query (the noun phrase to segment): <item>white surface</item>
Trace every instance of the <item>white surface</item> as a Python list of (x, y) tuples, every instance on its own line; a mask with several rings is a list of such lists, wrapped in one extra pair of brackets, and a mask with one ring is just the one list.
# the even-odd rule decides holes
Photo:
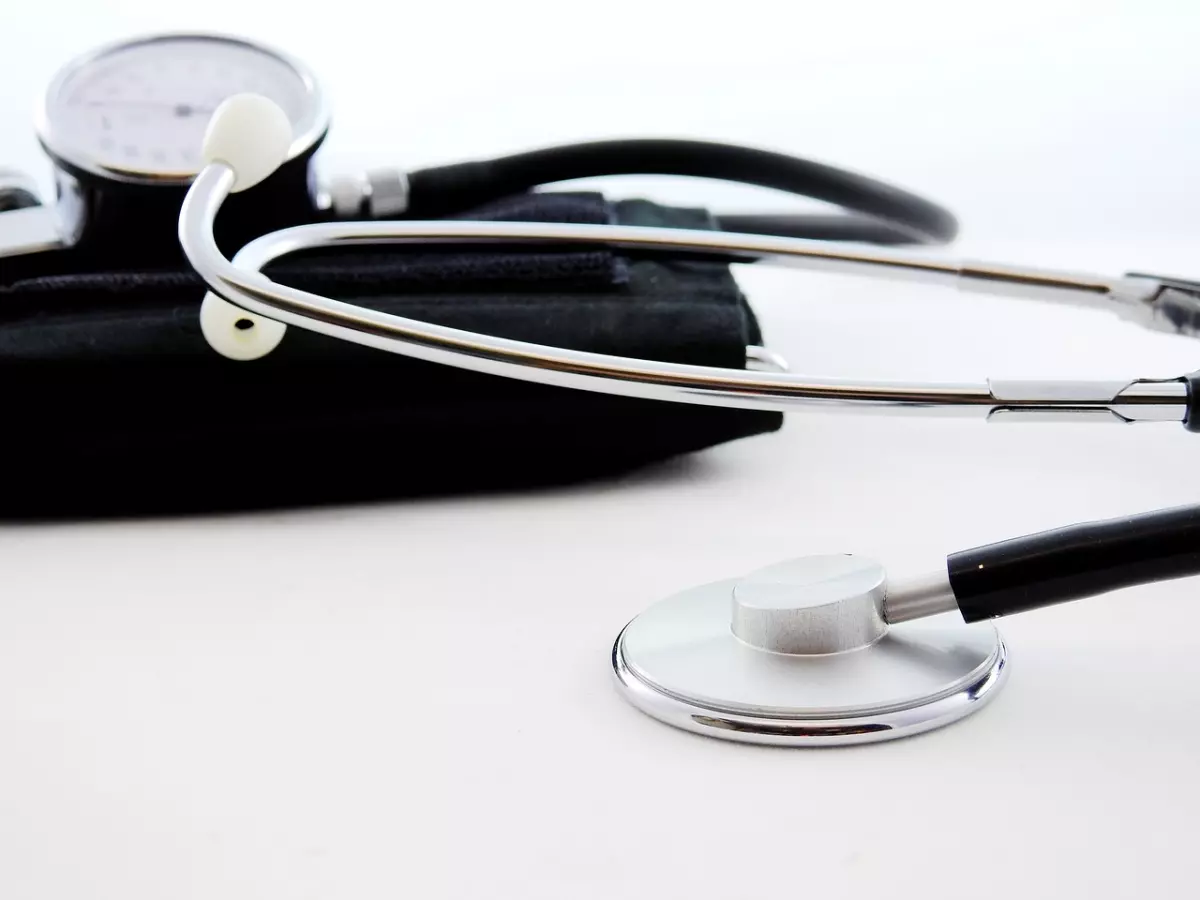
[[(803, 553), (854, 550), (914, 572), (946, 551), (1035, 528), (1200, 499), (1200, 443), (1177, 426), (987, 425), (973, 421), (794, 415), (780, 434), (735, 444), (611, 484), (546, 493), (194, 520), (3, 528), (0, 538), (0, 896), (17, 900), (212, 898), (231, 900), (424, 897), (725, 898), (781, 891), (831, 897), (1185, 896), (1191, 892), (1200, 795), (1200, 638), (1192, 625), (1197, 584), (1185, 581), (1030, 614), (1005, 624), (1014, 667), (1004, 694), (979, 716), (923, 738), (849, 751), (791, 752), (739, 747), (670, 731), (623, 704), (609, 684), (609, 645), (622, 623), (660, 595)], [(39, 84), (70, 54), (125, 32), (177, 25), (246, 31), (294, 51), (326, 78), (337, 113), (325, 163), (430, 162), (569, 139), (628, 134), (694, 135), (771, 146), (855, 167), (937, 196), (964, 218), (963, 253), (1079, 267), (1199, 273), (1197, 14), (1191, 2), (1041, 2), (973, 4), (725, 4), (713, 10), (651, 3), (329, 6), (319, 20), (226, 1), (187, 14), (153, 3), (32, 5), (6, 18), (0, 105), (19, 124)], [(1094, 315), (847, 281), (745, 272), (773, 345), (809, 371), (949, 379), (1020, 374), (1171, 375), (1196, 367), (1200, 347)], [(788, 204), (762, 192), (626, 178), (619, 189), (726, 208)], [(16, 125), (4, 130), (3, 161), (43, 171), (33, 138)]]

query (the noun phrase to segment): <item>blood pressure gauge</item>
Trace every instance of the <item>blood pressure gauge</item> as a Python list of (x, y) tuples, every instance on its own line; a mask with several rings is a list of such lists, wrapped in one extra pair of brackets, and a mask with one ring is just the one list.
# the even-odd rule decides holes
[[(37, 133), (42, 146), (54, 162), (58, 202), (52, 213), (62, 247), (79, 268), (122, 269), (153, 259), (168, 264), (180, 257), (174, 227), (187, 186), (201, 168), (199, 150), (207, 124), (215, 108), (230, 95), (249, 92), (266, 96), (282, 108), (292, 123), (293, 137), (287, 161), (275, 175), (237, 201), (220, 223), (222, 243), (236, 246), (270, 230), (311, 220), (318, 215), (309, 162), (329, 128), (329, 111), (314, 77), (304, 65), (281, 53), (246, 40), (203, 34), (168, 34), (133, 39), (99, 49), (71, 62), (53, 79), (37, 111)], [(60, 258), (52, 263), (57, 273), (67, 264)], [(32, 218), (20, 225), (29, 234)]]
[(59, 165), (83, 177), (153, 185), (188, 183), (200, 169), (199, 146), (210, 115), (223, 100), (236, 93), (251, 92), (272, 98), (290, 118), (295, 136), (288, 158), (302, 157), (312, 151), (328, 129), (328, 113), (311, 73), (301, 64), (277, 52), (240, 39), (202, 35), (163, 35), (120, 43), (79, 58), (60, 72), (48, 89), (38, 115), (37, 130), (43, 146)]

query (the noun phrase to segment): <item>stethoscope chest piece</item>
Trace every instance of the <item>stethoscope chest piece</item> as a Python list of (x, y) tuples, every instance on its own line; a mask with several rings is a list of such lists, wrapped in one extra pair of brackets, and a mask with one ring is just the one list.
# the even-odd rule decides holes
[(887, 586), (884, 569), (873, 561), (850, 555), (804, 557), (761, 570), (745, 577), (694, 588), (661, 601), (625, 626), (613, 649), (613, 666), (621, 691), (636, 707), (667, 724), (719, 738), (752, 743), (799, 746), (837, 745), (882, 741), (919, 733), (951, 723), (982, 707), (996, 693), (1006, 673), (1006, 650), (991, 623), (968, 625), (948, 614), (889, 627), (883, 617)]

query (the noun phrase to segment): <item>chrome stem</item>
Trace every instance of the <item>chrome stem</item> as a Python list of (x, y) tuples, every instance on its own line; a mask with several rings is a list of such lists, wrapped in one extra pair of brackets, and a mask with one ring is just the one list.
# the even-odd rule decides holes
[(957, 600), (950, 585), (948, 573), (944, 570), (894, 582), (889, 580), (883, 604), (883, 618), (890, 625), (958, 610)]

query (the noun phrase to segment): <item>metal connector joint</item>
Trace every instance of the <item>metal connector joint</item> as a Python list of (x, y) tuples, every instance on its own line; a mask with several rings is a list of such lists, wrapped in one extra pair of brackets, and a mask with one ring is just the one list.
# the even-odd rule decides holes
[(889, 625), (958, 610), (957, 600), (951, 587), (947, 570), (943, 570), (907, 579), (889, 580), (883, 604), (883, 618)]
[(327, 184), (318, 201), (318, 205), (331, 211), (336, 219), (346, 220), (395, 218), (407, 210), (409, 199), (409, 185), (406, 173), (395, 168), (382, 168), (354, 174), (333, 177)]
[(1080, 381), (996, 380), (989, 380), (989, 388), (998, 405), (989, 416), (989, 420), (1017, 421), (1034, 419), (1039, 420), (1133, 422), (1183, 421), (1188, 403), (1188, 386), (1178, 379), (1139, 379), (1131, 381)]
[(1132, 288), (1127, 298), (1135, 301), (1126, 304), (1120, 314), (1150, 329), (1189, 336), (1200, 336), (1200, 282), (1131, 272), (1123, 281)]

